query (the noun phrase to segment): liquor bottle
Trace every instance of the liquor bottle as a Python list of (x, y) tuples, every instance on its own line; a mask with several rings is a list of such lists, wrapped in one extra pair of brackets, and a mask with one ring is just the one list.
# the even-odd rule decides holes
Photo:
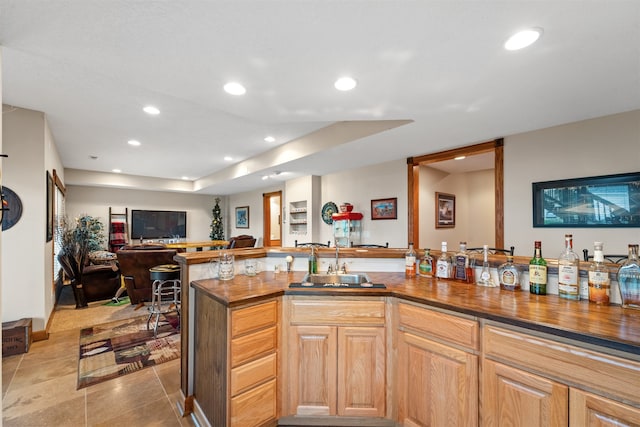
[(604, 262), (603, 247), (602, 242), (594, 242), (594, 257), (588, 271), (589, 301), (597, 304), (608, 305), (610, 300), (610, 283), (608, 270)]
[(488, 260), (488, 245), (483, 245), (483, 261), (481, 273), (476, 284), (480, 286), (491, 287), (495, 287), (499, 285), (492, 280), (490, 273), (490, 268)]
[(558, 258), (558, 290), (559, 296), (563, 298), (577, 300), (580, 298), (579, 291), (579, 257), (573, 250), (572, 234), (565, 234), (565, 248)]
[(460, 281), (467, 282), (468, 278), (469, 259), (469, 255), (466, 250), (466, 242), (460, 242), (460, 250), (454, 255), (453, 262), (453, 278)]
[(541, 241), (535, 241), (535, 246), (534, 255), (529, 264), (529, 269), (530, 293), (542, 295), (546, 295), (547, 277), (547, 264), (541, 253)]
[(451, 272), (451, 263), (450, 259), (447, 254), (447, 242), (443, 241), (441, 245), (441, 254), (437, 260), (436, 265), (436, 277), (441, 278), (450, 278)]
[(622, 301), (622, 306), (626, 308), (633, 308), (640, 309), (640, 262), (638, 258), (638, 244), (629, 244), (628, 247), (629, 253), (628, 258), (618, 270), (618, 280)]
[(317, 257), (315, 251), (315, 247), (311, 245), (311, 251), (308, 262), (308, 272), (311, 274), (316, 274), (317, 272)]
[(416, 253), (413, 246), (413, 243), (411, 242), (408, 250), (405, 254), (405, 277), (410, 278), (416, 277)]
[(519, 278), (519, 272), (517, 268), (513, 263), (513, 255), (506, 255), (506, 262), (500, 265), (498, 269), (498, 273), (500, 285), (501, 289), (511, 291), (517, 291), (521, 289)]
[(423, 256), (420, 261), (419, 265), (418, 274), (422, 277), (433, 277), (433, 259), (430, 255), (430, 249), (426, 248)]

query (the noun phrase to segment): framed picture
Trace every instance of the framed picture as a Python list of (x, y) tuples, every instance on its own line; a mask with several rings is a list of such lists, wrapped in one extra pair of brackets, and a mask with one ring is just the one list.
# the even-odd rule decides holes
[(249, 206), (245, 206), (241, 207), (235, 207), (236, 228), (249, 228)]
[(455, 195), (445, 193), (435, 192), (435, 228), (455, 228)]
[(379, 199), (371, 200), (371, 219), (374, 220), (397, 219), (397, 198), (387, 198), (385, 199)]
[(46, 171), (46, 242), (52, 241), (53, 235), (53, 209), (54, 199), (53, 201), (54, 188), (53, 179), (49, 171)]
[(640, 172), (630, 173), (550, 181), (532, 183), (533, 207), (533, 227), (565, 227), (604, 228), (640, 227)]

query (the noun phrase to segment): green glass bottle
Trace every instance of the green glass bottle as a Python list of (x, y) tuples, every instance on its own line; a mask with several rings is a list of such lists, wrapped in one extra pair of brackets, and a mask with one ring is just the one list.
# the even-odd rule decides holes
[(542, 257), (541, 250), (541, 241), (535, 241), (535, 246), (534, 255), (529, 264), (530, 294), (546, 295), (547, 279), (547, 261)]
[(316, 274), (317, 272), (317, 257), (315, 252), (315, 248), (316, 247), (312, 246), (311, 251), (308, 262), (308, 273), (312, 274)]

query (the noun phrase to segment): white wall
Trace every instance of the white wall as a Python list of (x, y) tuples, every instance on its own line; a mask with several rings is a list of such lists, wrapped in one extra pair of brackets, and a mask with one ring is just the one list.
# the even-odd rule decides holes
[[(263, 215), (264, 208), (263, 205), (263, 193), (267, 193), (279, 191), (283, 191), (284, 184), (277, 184), (273, 186), (254, 191), (235, 194), (228, 196), (226, 214), (225, 213), (224, 223), (229, 225), (224, 229), (229, 231), (225, 236), (227, 240), (231, 237), (239, 235), (252, 235), (257, 239), (256, 244), (257, 248), (263, 246), (263, 236), (264, 232)], [(236, 228), (235, 215), (235, 208), (244, 206), (249, 206), (249, 228)]]
[(3, 150), (10, 157), (3, 161), (3, 184), (15, 191), (20, 198), (23, 206), (22, 218), (12, 228), (3, 232), (1, 265), (2, 285), (2, 320), (7, 321), (28, 317), (33, 318), (33, 329), (36, 331), (44, 329), (54, 303), (53, 272), (53, 241), (46, 242), (46, 169), (51, 173), (53, 169), (62, 170), (62, 166), (52, 137), (43, 113), (25, 109), (3, 106)]
[(573, 233), (574, 248), (578, 252), (585, 248), (593, 250), (593, 242), (597, 240), (604, 242), (605, 253), (627, 253), (627, 243), (640, 243), (640, 228), (536, 228), (532, 227), (532, 182), (603, 175), (640, 171), (640, 110), (628, 112), (506, 137), (504, 147), (505, 245), (515, 244), (517, 255), (532, 255), (534, 240), (541, 240), (543, 245), (543, 256), (556, 259), (563, 247), (565, 233)]
[[(354, 212), (363, 212), (361, 243), (382, 244), (389, 243), (389, 247), (407, 247), (408, 214), (407, 207), (407, 166), (405, 160), (397, 160), (377, 165), (350, 170), (323, 176), (321, 180), (321, 204), (332, 201), (338, 205), (348, 202), (354, 205)], [(371, 199), (398, 198), (397, 220), (371, 220)], [(319, 237), (313, 241), (325, 242), (333, 239), (332, 227), (321, 221)], [(320, 217), (322, 211), (318, 210), (312, 214)]]
[[(419, 227), (420, 235), (420, 246), (440, 250), (442, 240), (448, 242), (448, 250), (457, 250), (460, 241), (466, 241), (469, 247), (479, 247), (486, 243), (493, 247), (495, 236), (495, 210), (494, 173), (493, 169), (459, 174), (449, 174), (428, 166), (422, 166), (419, 171), (420, 189), (419, 197), (420, 209)], [(435, 192), (453, 194), (456, 198), (456, 215), (454, 228), (435, 228)]]
[[(99, 218), (105, 226), (105, 238), (107, 233), (109, 221), (109, 206), (113, 212), (122, 213), (127, 207), (129, 211), (128, 223), (130, 232), (132, 209), (166, 210), (178, 210), (187, 212), (187, 241), (205, 241), (209, 239), (212, 210), (215, 205), (215, 196), (152, 191), (76, 186), (69, 185), (67, 188), (66, 207), (67, 218), (72, 219), (84, 213)], [(224, 213), (224, 207), (221, 200), (221, 209)]]

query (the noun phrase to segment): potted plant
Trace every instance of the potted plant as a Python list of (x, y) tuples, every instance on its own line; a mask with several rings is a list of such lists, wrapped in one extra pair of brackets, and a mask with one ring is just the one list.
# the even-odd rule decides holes
[(102, 249), (105, 241), (105, 237), (103, 233), (104, 227), (100, 220), (89, 215), (85, 214), (75, 220), (73, 225), (66, 217), (63, 221), (58, 234), (61, 248), (57, 256), (60, 263), (65, 273), (70, 279), (73, 292), (76, 303), (76, 308), (86, 307), (88, 305), (82, 286), (82, 271), (88, 260), (89, 252)]

